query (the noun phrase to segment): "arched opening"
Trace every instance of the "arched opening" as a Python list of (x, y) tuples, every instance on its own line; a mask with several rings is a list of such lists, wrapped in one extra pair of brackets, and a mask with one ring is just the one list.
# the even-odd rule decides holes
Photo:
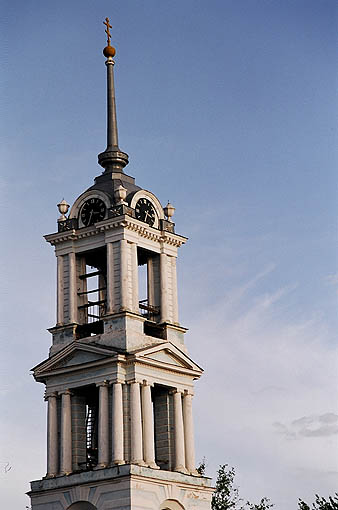
[(185, 510), (183, 505), (178, 501), (173, 499), (167, 499), (160, 505), (160, 509), (158, 510)]
[(91, 502), (80, 501), (70, 505), (67, 510), (97, 510), (97, 507), (90, 503)]

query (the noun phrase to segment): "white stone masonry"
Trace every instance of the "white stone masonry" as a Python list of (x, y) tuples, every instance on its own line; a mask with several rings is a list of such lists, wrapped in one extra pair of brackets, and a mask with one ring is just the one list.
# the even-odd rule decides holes
[(52, 477), (58, 475), (58, 434), (57, 411), (57, 395), (58, 394), (54, 393), (46, 398), (48, 402), (47, 429), (47, 476)]
[(68, 390), (62, 393), (61, 408), (61, 474), (70, 474), (72, 471), (72, 444), (71, 411), (71, 392)]
[(99, 467), (107, 467), (109, 463), (109, 385), (107, 381), (105, 381), (99, 385), (99, 410), (98, 433), (98, 463)]
[(123, 395), (122, 386), (121, 382), (118, 381), (113, 383), (112, 406), (112, 460), (113, 464), (125, 464), (124, 455), (124, 438), (123, 415)]

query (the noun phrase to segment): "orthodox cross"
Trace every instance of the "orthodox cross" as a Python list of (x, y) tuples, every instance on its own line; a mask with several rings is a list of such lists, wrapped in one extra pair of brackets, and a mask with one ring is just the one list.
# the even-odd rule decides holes
[(110, 46), (110, 42), (111, 36), (109, 29), (113, 27), (109, 24), (109, 19), (110, 18), (106, 17), (105, 22), (102, 23), (107, 27), (105, 31), (105, 32), (107, 35), (107, 42), (108, 46)]

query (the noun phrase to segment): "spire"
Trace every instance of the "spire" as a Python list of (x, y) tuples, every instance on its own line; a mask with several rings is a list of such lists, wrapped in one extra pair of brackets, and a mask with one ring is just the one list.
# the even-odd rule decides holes
[(105, 172), (112, 172), (123, 173), (123, 169), (128, 163), (128, 155), (120, 150), (118, 144), (118, 134), (116, 112), (116, 108), (114, 82), (114, 77), (113, 68), (115, 63), (113, 59), (116, 52), (114, 47), (112, 47), (110, 43), (111, 35), (109, 29), (113, 27), (109, 24), (109, 18), (106, 18), (105, 22), (102, 23), (106, 26), (107, 41), (107, 45), (102, 52), (107, 59), (105, 63), (107, 68), (107, 146), (106, 150), (98, 155), (98, 162), (105, 170)]

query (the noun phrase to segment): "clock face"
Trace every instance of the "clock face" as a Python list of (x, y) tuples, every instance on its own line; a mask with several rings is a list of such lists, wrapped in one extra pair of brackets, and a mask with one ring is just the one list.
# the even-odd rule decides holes
[(145, 222), (151, 226), (153, 226), (155, 222), (155, 211), (153, 206), (151, 202), (145, 198), (140, 198), (136, 204), (135, 208), (135, 212), (136, 218), (140, 220)]
[(81, 220), (84, 226), (89, 226), (97, 222), (101, 221), (105, 218), (106, 210), (106, 206), (104, 202), (99, 198), (93, 197), (86, 201), (83, 206), (80, 213)]

